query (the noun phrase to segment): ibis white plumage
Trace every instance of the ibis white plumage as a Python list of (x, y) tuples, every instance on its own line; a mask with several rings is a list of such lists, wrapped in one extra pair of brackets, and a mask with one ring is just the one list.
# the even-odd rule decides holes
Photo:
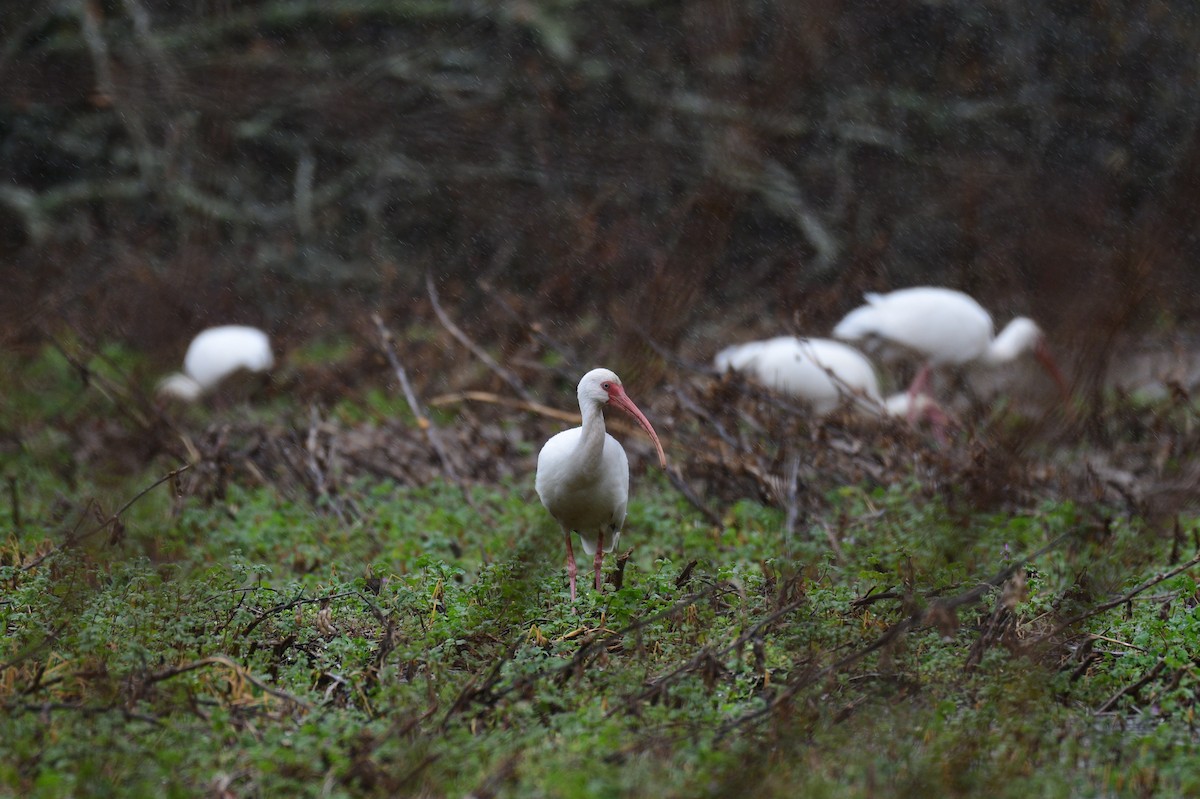
[(910, 389), (911, 395), (921, 393), (928, 382), (932, 368), (942, 366), (959, 366), (974, 362), (997, 364), (1012, 360), (1026, 352), (1032, 352), (1056, 383), (1064, 398), (1069, 394), (1066, 382), (1046, 345), (1044, 334), (1035, 322), (1025, 317), (1016, 317), (996, 336), (991, 315), (971, 297), (959, 291), (937, 287), (914, 287), (883, 294), (869, 293), (865, 295), (866, 303), (847, 314), (834, 328), (833, 336), (853, 342), (876, 338), (909, 350), (923, 359), (924, 363)]
[(257, 328), (239, 325), (225, 325), (202, 330), (191, 342), (185, 355), (183, 372), (169, 375), (158, 384), (158, 393), (192, 402), (215, 388), (218, 384), (238, 371), (265, 372), (273, 367), (274, 359), (267, 334)]
[(726, 347), (715, 356), (714, 365), (718, 371), (732, 370), (747, 373), (768, 388), (796, 397), (810, 405), (817, 415), (827, 415), (849, 400), (857, 409), (877, 414), (883, 405), (876, 373), (870, 361), (861, 353), (849, 345), (828, 339), (781, 336), (775, 338)]
[(797, 398), (809, 405), (815, 414), (825, 416), (845, 405), (867, 416), (905, 417), (912, 425), (927, 418), (939, 439), (952, 420), (927, 393), (912, 394), (904, 392), (883, 399), (875, 370), (869, 359), (856, 349), (844, 343), (828, 339), (782, 336), (728, 347), (715, 356), (714, 365), (718, 371), (732, 370), (747, 373), (769, 388)]
[(598, 368), (587, 372), (579, 382), (577, 393), (583, 425), (557, 433), (547, 441), (538, 455), (535, 487), (541, 502), (561, 526), (565, 537), (571, 600), (576, 598), (576, 565), (571, 537), (573, 531), (578, 533), (586, 553), (593, 556), (596, 589), (601, 591), (601, 567), (604, 553), (615, 549), (626, 514), (629, 492), (629, 470), (627, 456), (622, 446), (606, 431), (603, 414), (604, 406), (615, 406), (632, 415), (645, 430), (655, 445), (661, 467), (666, 467), (665, 454), (658, 436), (650, 423), (626, 393), (618, 376), (608, 369)]

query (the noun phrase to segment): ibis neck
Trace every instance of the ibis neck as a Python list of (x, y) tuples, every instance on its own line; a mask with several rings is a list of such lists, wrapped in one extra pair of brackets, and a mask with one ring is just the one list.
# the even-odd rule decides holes
[(990, 343), (983, 356), (982, 360), (986, 363), (995, 365), (1005, 363), (1015, 359), (1019, 353), (1017, 349), (1010, 340), (998, 337)]
[(582, 423), (581, 428), (582, 432), (577, 447), (578, 458), (577, 462), (584, 468), (590, 468), (599, 463), (603, 451), (606, 433), (606, 429), (601, 405), (593, 402), (586, 402), (581, 404)]
[(187, 401), (193, 401), (199, 398), (204, 390), (199, 382), (187, 375), (180, 373), (175, 373), (164, 379), (158, 386), (159, 393), (168, 396), (172, 396)]
[(992, 364), (998, 364), (1013, 360), (1026, 350), (1030, 349), (1036, 340), (1038, 334), (1036, 326), (1029, 320), (1019, 316), (1008, 323), (991, 341), (982, 359), (986, 362)]

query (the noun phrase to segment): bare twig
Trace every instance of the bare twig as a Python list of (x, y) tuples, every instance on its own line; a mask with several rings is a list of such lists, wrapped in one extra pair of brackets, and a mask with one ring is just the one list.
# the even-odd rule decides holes
[[(748, 627), (733, 640), (721, 648), (703, 647), (690, 659), (668, 672), (650, 680), (643, 690), (625, 700), (623, 709), (628, 709), (636, 703), (648, 700), (662, 692), (664, 688), (684, 675), (694, 671), (705, 663), (715, 658), (719, 660), (740, 649), (761, 634), (761, 632), (809, 601), (807, 596), (803, 596), (769, 614)], [(607, 715), (615, 714), (620, 708), (612, 708)]]
[(846, 557), (839, 540), (832, 527), (823, 521), (820, 525), (825, 533), (831, 549), (838, 563), (845, 563)]
[(728, 122), (750, 126), (770, 134), (780, 136), (795, 136), (808, 135), (816, 127), (812, 121), (805, 117), (793, 114), (769, 112), (691, 91), (678, 90), (665, 93), (658, 84), (636, 79), (636, 75), (630, 75), (626, 84), (630, 97), (640, 103), (659, 109), (665, 108), (677, 113), (695, 117), (706, 122)]
[(784, 484), (783, 498), (786, 511), (784, 525), (785, 546), (790, 549), (800, 517), (799, 496), (799, 474), (800, 460), (799, 455), (793, 453), (788, 457), (784, 479)]
[(55, 336), (44, 329), (39, 330), (51, 344), (73, 367), (87, 386), (93, 387), (112, 404), (119, 412), (132, 420), (136, 425), (144, 430), (152, 427), (147, 415), (138, 407), (141, 403), (130, 391), (97, 372), (72, 352)]
[[(509, 303), (502, 293), (495, 290), (488, 281), (481, 281), (479, 285), (481, 290), (488, 293), (497, 306), (507, 314), (511, 319), (527, 326), (530, 333), (542, 346), (560, 355), (567, 364), (578, 367), (580, 359), (577, 352), (572, 348), (548, 334), (544, 326), (537, 322), (530, 321), (528, 315), (523, 315)], [(575, 369), (557, 368), (553, 370), (565, 378), (569, 377), (575, 373)]]
[(178, 84), (179, 74), (174, 64), (168, 57), (159, 43), (159, 39), (151, 27), (150, 14), (139, 4), (138, 0), (122, 0), (126, 13), (133, 23), (133, 27), (139, 48), (149, 55), (149, 59), (153, 62), (155, 79), (170, 92), (174, 91)]
[[(507, 406), (535, 413), (539, 415), (578, 425), (582, 422), (579, 412), (564, 411), (536, 402), (520, 400), (510, 397), (489, 392), (474, 390), (467, 390), (437, 396), (430, 399), (429, 404), (436, 407), (467, 401), (474, 401)], [(614, 431), (627, 435), (636, 435), (641, 429), (618, 418), (606, 418), (606, 426), (609, 431)]]
[(211, 666), (224, 666), (262, 691), (270, 695), (308, 711), (313, 709), (312, 704), (283, 690), (273, 687), (254, 675), (242, 665), (225, 656), (210, 656), (189, 663), (159, 671), (147, 676), (146, 684), (155, 683), (199, 669)]
[(20, 508), (20, 499), (17, 479), (15, 475), (8, 475), (7, 480), (10, 503), (10, 511), (12, 527), (14, 531), (19, 533), (22, 529), (22, 520)]
[(475, 674), (470, 677), (442, 718), (440, 726), (444, 730), (454, 716), (466, 710), (476, 699), (488, 696), (500, 696), (512, 689), (512, 685), (493, 695), (493, 688), (500, 680), (503, 667), (511, 661), (524, 638), (518, 637), (507, 648), (505, 654), (494, 662), (482, 680), (477, 680)]
[(100, 5), (89, 0), (77, 0), (81, 30), (93, 63), (97, 91), (103, 95), (103, 100), (117, 106), (120, 112), (118, 116), (132, 140), (139, 164), (142, 181), (150, 185), (155, 184), (158, 160), (154, 152), (141, 111), (135, 104), (127, 103), (117, 90), (108, 46), (102, 27), (102, 11)]
[(175, 480), (182, 473), (192, 468), (192, 464), (185, 464), (161, 477), (145, 488), (119, 508), (115, 513), (104, 519), (95, 527), (83, 533), (78, 533), (77, 529), (72, 531), (62, 542), (21, 567), (22, 571), (28, 571), (36, 567), (53, 555), (67, 548), (77, 545), (88, 538), (119, 523), (122, 515), (135, 503), (155, 488), (164, 483)]
[(521, 400), (511, 397), (483, 391), (473, 390), (467, 390), (433, 397), (428, 401), (431, 406), (440, 406), (458, 403), (466, 400), (507, 406), (536, 413), (540, 415), (566, 422), (578, 424), (582, 421), (579, 413), (559, 410), (535, 401)]
[(380, 336), (381, 347), (396, 375), (408, 404), (417, 422), (418, 427), (422, 429), (437, 454), (447, 476), (462, 489), (464, 496), (468, 496), (466, 490), (450, 456), (443, 443), (438, 429), (424, 413), (409, 380), (406, 372), (395, 351), (393, 334), (384, 324), (379, 314), (375, 313), (372, 317)]
[(19, 702), (0, 705), (7, 713), (18, 712), (33, 712), (47, 714), (52, 711), (69, 711), (88, 716), (110, 713), (119, 713), (127, 720), (138, 720), (159, 727), (165, 726), (160, 720), (149, 715), (135, 712), (115, 704), (93, 706), (80, 703), (54, 702)]
[(519, 693), (541, 680), (549, 678), (564, 678), (584, 668), (590, 660), (613, 643), (644, 628), (728, 587), (727, 583), (718, 583), (707, 586), (703, 589), (689, 594), (662, 611), (640, 619), (617, 631), (600, 630), (584, 641), (571, 659), (561, 665), (532, 674), (521, 675), (506, 685), (498, 688), (502, 666), (512, 659), (523, 638), (519, 638), (510, 645), (505, 656), (497, 661), (481, 681), (472, 679), (461, 692), (443, 718), (442, 723), (443, 728), (454, 715), (463, 712), (476, 700), (488, 699), (494, 701), (510, 693)]
[(30, 3), (23, 11), (21, 23), (14, 25), (4, 32), (3, 41), (0, 45), (0, 77), (3, 77), (10, 62), (22, 49), (25, 45), (30, 33), (42, 27), (48, 19), (61, 13), (59, 9), (60, 4), (51, 0), (40, 0), (40, 2)]
[(719, 438), (731, 447), (740, 451), (743, 449), (740, 444), (715, 417), (702, 407), (683, 389), (674, 385), (668, 385), (666, 390), (679, 401), (683, 408), (693, 414), (707, 425), (717, 434)]
[(26, 233), (33, 242), (38, 243), (44, 241), (52, 230), (52, 226), (39, 204), (39, 195), (30, 190), (13, 185), (0, 186), (0, 204), (7, 207), (21, 218)]
[(343, 591), (315, 597), (303, 597), (294, 599), (287, 602), (278, 604), (260, 613), (241, 630), (239, 635), (244, 638), (269, 617), (303, 605), (327, 602), (349, 596), (362, 596), (358, 591)]
[(665, 470), (672, 486), (692, 504), (695, 508), (701, 512), (712, 525), (719, 528), (723, 526), (723, 521), (720, 515), (705, 503), (701, 497), (694, 491), (684, 478), (680, 470), (676, 467), (672, 467)]
[(713, 369), (706, 365), (697, 364), (680, 357), (678, 353), (670, 348), (659, 343), (647, 330), (645, 326), (634, 320), (630, 324), (632, 328), (646, 345), (660, 358), (665, 362), (673, 365), (683, 370), (708, 377), (712, 377), (717, 374)]
[(769, 158), (764, 161), (762, 171), (755, 188), (768, 207), (783, 218), (793, 221), (804, 234), (816, 252), (816, 258), (807, 274), (810, 280), (832, 269), (837, 263), (842, 247), (832, 231), (809, 205), (795, 176), (782, 163)]
[(441, 323), (451, 335), (487, 366), (519, 395), (525, 402), (534, 403), (537, 402), (517, 377), (509, 370), (499, 364), (484, 350), (472, 341), (449, 317), (440, 304), (434, 281), (431, 274), (427, 272), (426, 277), (427, 292), (436, 315)]
[(1152, 668), (1140, 679), (1136, 682), (1126, 686), (1119, 690), (1097, 708), (1096, 713), (1105, 713), (1112, 709), (1123, 696), (1135, 693), (1150, 682), (1162, 672), (1166, 664), (1164, 659), (1160, 658)]
[(618, 591), (624, 586), (624, 571), (634, 549), (631, 548), (618, 555), (614, 569), (607, 575), (607, 582), (611, 583)]
[(728, 721), (719, 729), (719, 735), (725, 735), (738, 728), (761, 721), (789, 702), (805, 688), (818, 684), (824, 679), (862, 660), (872, 653), (891, 645), (915, 627), (935, 621), (955, 611), (961, 606), (977, 602), (989, 592), (1002, 585), (1015, 573), (1037, 558), (1054, 549), (1070, 537), (1072, 533), (1064, 533), (1034, 553), (1011, 564), (974, 588), (956, 596), (936, 600), (926, 608), (916, 610), (891, 626), (871, 643), (822, 668), (813, 670), (800, 676), (763, 707)]
[(315, 227), (313, 212), (313, 190), (316, 166), (316, 160), (311, 151), (305, 150), (298, 158), (293, 184), (293, 199), (295, 222), (297, 229), (303, 238), (308, 239), (312, 237)]
[(320, 448), (319, 435), (321, 421), (317, 407), (314, 403), (310, 408), (310, 425), (306, 442), (307, 464), (318, 497), (326, 499), (340, 521), (345, 524), (347, 520), (343, 510), (341, 501), (330, 492), (327, 478), (319, 463), (317, 455)]
[(466, 796), (472, 799), (494, 799), (505, 785), (513, 781), (518, 766), (524, 754), (519, 751), (506, 757), (487, 773), (480, 783)]
[(1039, 641), (1052, 639), (1067, 629), (1076, 625), (1080, 622), (1111, 609), (1125, 604), (1143, 592), (1163, 582), (1200, 564), (1200, 554), (1184, 564), (1154, 577), (1120, 597), (1098, 605), (1063, 622), (1049, 632), (1039, 637)]

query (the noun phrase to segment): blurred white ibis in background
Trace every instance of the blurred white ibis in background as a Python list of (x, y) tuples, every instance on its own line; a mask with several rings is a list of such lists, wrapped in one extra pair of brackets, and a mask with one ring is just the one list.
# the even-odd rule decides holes
[(213, 389), (222, 381), (239, 371), (264, 372), (272, 368), (274, 361), (268, 337), (263, 331), (249, 326), (229, 325), (210, 328), (202, 331), (190, 343), (184, 359), (184, 371), (167, 376), (158, 384), (158, 393), (174, 397), (192, 402)]
[(608, 369), (598, 368), (585, 373), (578, 385), (578, 398), (582, 420), (582, 426), (560, 432), (549, 439), (539, 453), (535, 482), (536, 491), (542, 503), (561, 526), (565, 536), (571, 600), (576, 598), (576, 567), (571, 536), (573, 531), (579, 533), (585, 552), (593, 557), (596, 590), (602, 590), (601, 571), (603, 554), (616, 546), (626, 514), (629, 491), (629, 472), (627, 456), (623, 448), (605, 429), (603, 411), (604, 405), (611, 405), (630, 413), (647, 432), (654, 444), (662, 467), (666, 466), (665, 452), (653, 427), (625, 392), (618, 376)]
[(714, 365), (718, 371), (734, 370), (747, 373), (769, 388), (795, 397), (810, 405), (816, 415), (828, 415), (849, 401), (856, 410), (872, 415), (908, 416), (910, 421), (926, 415), (937, 425), (946, 418), (933, 398), (925, 394), (910, 396), (906, 391), (883, 400), (873, 365), (861, 352), (846, 344), (828, 339), (783, 336), (727, 347), (714, 356)]
[(714, 365), (719, 372), (731, 370), (748, 373), (766, 387), (798, 398), (811, 406), (816, 415), (826, 415), (837, 409), (844, 400), (852, 400), (856, 408), (879, 414), (882, 404), (880, 391), (873, 365), (859, 351), (845, 344), (828, 339), (781, 336), (775, 338), (730, 346), (718, 352), (714, 359)]
[(834, 327), (833, 336), (855, 342), (875, 337), (908, 350), (922, 358), (924, 362), (908, 391), (912, 397), (923, 393), (929, 381), (932, 368), (940, 366), (961, 366), (976, 361), (991, 365), (1010, 361), (1027, 351), (1031, 351), (1057, 385), (1064, 400), (1069, 398), (1069, 387), (1046, 345), (1044, 333), (1032, 320), (1025, 317), (1015, 318), (995, 337), (992, 317), (974, 299), (959, 291), (936, 287), (914, 287), (883, 294), (869, 293), (865, 295), (866, 304), (850, 312)]

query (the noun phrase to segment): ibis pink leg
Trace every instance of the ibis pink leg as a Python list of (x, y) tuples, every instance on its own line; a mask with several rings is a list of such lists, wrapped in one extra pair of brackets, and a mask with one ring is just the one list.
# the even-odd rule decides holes
[(567, 568), (569, 579), (571, 601), (574, 602), (576, 598), (576, 582), (577, 568), (572, 543), (570, 531), (564, 531), (565, 540), (567, 551)]
[(914, 378), (908, 390), (909, 400), (908, 422), (913, 425), (917, 419), (918, 397), (927, 390), (932, 371), (932, 367), (930, 363), (925, 363), (920, 369)]
[(596, 551), (594, 557), (594, 563), (595, 587), (597, 591), (602, 591), (602, 573), (603, 545), (604, 536), (602, 532), (598, 534)]
[(935, 439), (940, 445), (946, 445), (949, 441), (946, 431), (953, 427), (954, 423), (951, 417), (937, 404), (931, 400), (930, 404), (921, 411), (921, 416), (928, 419)]

